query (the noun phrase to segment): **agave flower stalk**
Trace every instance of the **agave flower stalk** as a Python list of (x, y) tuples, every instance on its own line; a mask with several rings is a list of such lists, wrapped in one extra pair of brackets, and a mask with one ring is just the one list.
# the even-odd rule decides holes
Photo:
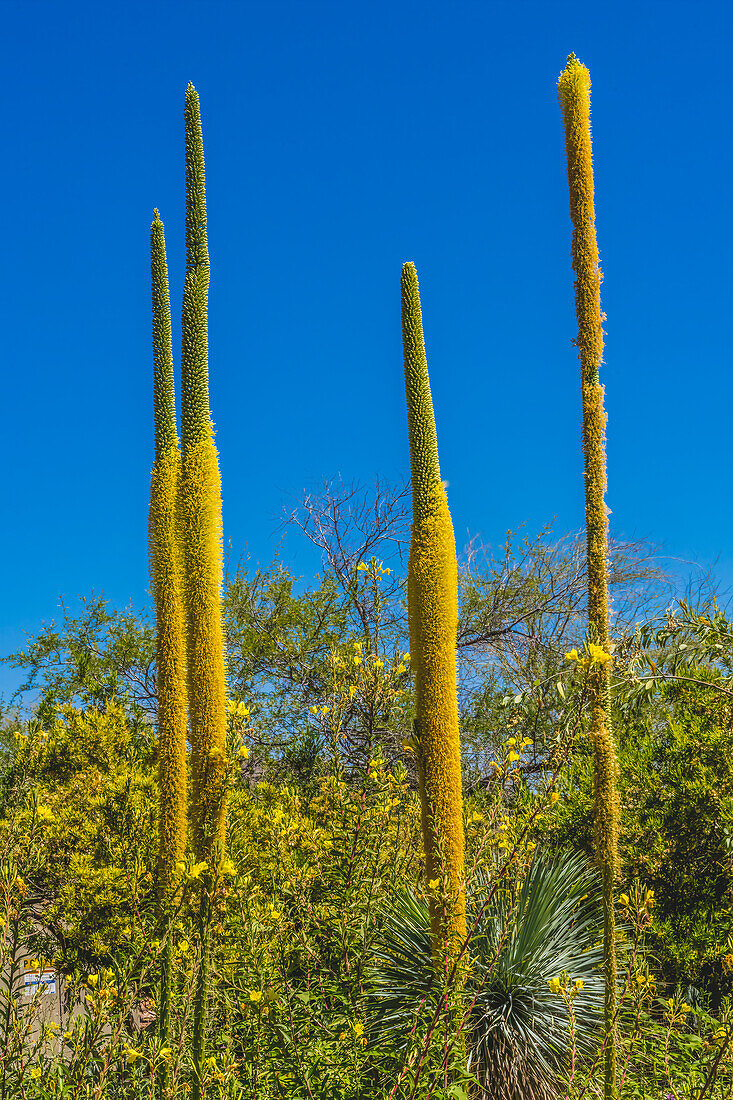
[[(595, 226), (594, 190), (590, 120), (590, 73), (572, 53), (558, 82), (558, 94), (564, 117), (571, 218), (573, 227), (572, 260), (576, 278), (575, 291), (583, 414), (582, 437), (585, 471), (589, 639), (610, 653), (607, 562), (608, 542), (608, 513), (605, 502), (606, 474), (604, 390), (598, 379), (603, 355), (603, 316), (600, 299), (601, 276)], [(593, 661), (589, 671), (590, 721), (595, 760), (595, 844), (602, 876), (604, 903), (605, 1037), (605, 1098), (609, 1100), (616, 1094), (616, 992), (617, 976), (614, 889), (618, 868), (619, 801), (617, 791), (618, 764), (610, 720), (610, 661)]]
[[(169, 288), (163, 223), (155, 209), (151, 230), (151, 270), (153, 329), (155, 457), (151, 478), (149, 525), (149, 544), (152, 587), (156, 611), (158, 722), (159, 847), (158, 869), (160, 898), (164, 899), (170, 892), (177, 862), (185, 858), (187, 826), (187, 710), (185, 607), (183, 587), (183, 560), (179, 513), (179, 498), (181, 478), (181, 457), (176, 425)], [(170, 941), (168, 937), (162, 968), (159, 1025), (162, 1046), (167, 1044), (170, 1022)]]
[(415, 748), (418, 763), (426, 871), (435, 960), (456, 956), (466, 935), (462, 793), (456, 681), (457, 592), (457, 567), (454, 532), (439, 468), (437, 439), (424, 342), (417, 272), (412, 262), (402, 268), (401, 291), (404, 361), (413, 502), (413, 516), (408, 578), (408, 611), (412, 662), (416, 687)]
[(185, 540), (189, 709), (192, 749), (192, 781), (191, 820), (194, 849), (198, 860), (209, 860), (223, 837), (225, 815), (223, 793), (225, 769), (226, 705), (221, 595), (223, 569), (221, 483), (209, 407), (207, 311), (210, 268), (208, 252), (203, 145), (198, 94), (191, 83), (186, 91), (185, 110), (186, 158), (186, 266), (182, 313), (182, 373), (183, 517)]
[(209, 407), (207, 310), (210, 269), (207, 236), (204, 157), (199, 100), (195, 88), (189, 83), (185, 99), (186, 201), (186, 265), (182, 309), (182, 422), (183, 478), (182, 509), (185, 550), (189, 711), (192, 751), (192, 791), (190, 821), (194, 850), (198, 861), (208, 862), (210, 871), (202, 880), (200, 926), (201, 956), (194, 1010), (193, 1060), (194, 1068), (193, 1100), (200, 1100), (204, 1062), (209, 975), (210, 893), (215, 866), (220, 860), (225, 824), (224, 786), (226, 766), (226, 698), (221, 596), (223, 570), (221, 484)]

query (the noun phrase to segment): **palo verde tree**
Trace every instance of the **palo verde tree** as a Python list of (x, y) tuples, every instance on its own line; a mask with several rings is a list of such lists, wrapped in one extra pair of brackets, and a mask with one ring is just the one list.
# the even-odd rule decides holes
[[(187, 826), (187, 709), (185, 612), (183, 586), (183, 563), (179, 513), (181, 458), (176, 426), (170, 307), (164, 228), (156, 208), (151, 228), (151, 269), (153, 322), (155, 457), (151, 479), (149, 538), (151, 575), (156, 614), (156, 641), (158, 704), (159, 853), (158, 866), (159, 890), (162, 899), (170, 892), (177, 862), (185, 858)], [(170, 942), (169, 938), (164, 956), (161, 989), (159, 1029), (162, 1045), (167, 1043), (170, 1020)]]
[(456, 955), (466, 937), (463, 816), (456, 677), (457, 597), (457, 569), (455, 539), (444, 486), (440, 476), (435, 422), (425, 351), (417, 274), (413, 263), (406, 263), (402, 270), (401, 290), (404, 362), (412, 481), (413, 515), (408, 578), (408, 612), (412, 663), (415, 679), (415, 752), (417, 756), (432, 936), (436, 960)]
[(582, 435), (585, 475), (589, 641), (592, 647), (588, 670), (591, 733), (595, 759), (595, 844), (603, 882), (604, 914), (605, 1022), (605, 1097), (609, 1100), (616, 1094), (616, 943), (614, 902), (614, 886), (618, 871), (619, 807), (617, 789), (617, 758), (610, 722), (610, 643), (608, 613), (608, 514), (605, 502), (606, 475), (604, 390), (598, 379), (603, 353), (603, 317), (600, 300), (601, 277), (595, 227), (594, 191), (590, 121), (590, 74), (572, 53), (558, 82), (558, 94), (564, 116), (571, 217), (573, 229), (572, 249), (578, 334), (576, 342), (580, 356), (583, 417)]

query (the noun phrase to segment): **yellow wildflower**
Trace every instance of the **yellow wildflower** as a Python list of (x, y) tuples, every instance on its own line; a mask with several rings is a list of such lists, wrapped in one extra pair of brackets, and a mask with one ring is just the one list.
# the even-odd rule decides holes
[(560, 797), (559, 793), (553, 791), (550, 796), (550, 803), (553, 804), (557, 803)]
[(552, 993), (557, 994), (560, 992), (561, 986), (560, 977), (554, 977), (547, 982)]
[(588, 646), (591, 662), (592, 665), (604, 665), (613, 660), (611, 655), (605, 651), (602, 647), (592, 643)]
[(356, 567), (357, 571), (368, 571), (369, 567), (368, 564), (362, 561)]
[(249, 996), (250, 1002), (257, 1004), (261, 1001), (263, 993), (260, 989), (256, 991), (250, 991)]
[(518, 753), (514, 751), (511, 751), (508, 756), (509, 763), (517, 762), (520, 758)]

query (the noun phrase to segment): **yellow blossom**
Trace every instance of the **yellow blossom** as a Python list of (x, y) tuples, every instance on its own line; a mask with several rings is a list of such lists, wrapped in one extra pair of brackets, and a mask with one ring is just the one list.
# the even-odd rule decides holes
[(230, 877), (234, 877), (237, 873), (237, 869), (234, 863), (229, 859), (224, 859), (221, 864), (220, 870), (222, 875)]
[(561, 982), (559, 977), (554, 977), (547, 982), (552, 993), (557, 994), (560, 992), (561, 986)]
[(611, 655), (605, 651), (602, 647), (590, 642), (588, 648), (592, 665), (604, 665), (613, 660)]
[(375, 668), (383, 668), (385, 663), (381, 660), (375, 660), (374, 665)]
[(357, 571), (368, 571), (369, 567), (366, 563), (362, 561), (356, 567)]
[(568, 661), (578, 661), (579, 657), (578, 650), (574, 648), (570, 652), (566, 653), (565, 658)]
[(431, 879), (428, 883), (428, 889), (432, 891), (437, 889), (439, 885), (439, 879)]
[(256, 1004), (261, 1001), (263, 993), (260, 989), (256, 991), (250, 991), (249, 996), (249, 1001)]
[(358, 666), (362, 663), (362, 659), (361, 656), (355, 656), (354, 655), (353, 660), (354, 665)]
[(557, 803), (560, 797), (559, 793), (553, 791), (550, 796), (550, 803), (553, 804)]
[(520, 757), (518, 753), (514, 751), (511, 751), (508, 756), (508, 761), (511, 763), (518, 761)]

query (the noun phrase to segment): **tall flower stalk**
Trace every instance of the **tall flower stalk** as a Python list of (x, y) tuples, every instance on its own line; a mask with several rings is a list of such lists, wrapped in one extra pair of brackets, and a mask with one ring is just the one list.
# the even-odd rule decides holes
[[(608, 542), (608, 514), (605, 502), (606, 475), (604, 390), (598, 379), (603, 356), (603, 316), (600, 299), (601, 276), (595, 226), (594, 191), (590, 121), (590, 73), (572, 53), (558, 82), (558, 95), (564, 117), (571, 218), (573, 229), (572, 250), (578, 335), (576, 342), (580, 357), (583, 416), (582, 438), (585, 468), (589, 638), (606, 653), (610, 651), (607, 562)], [(590, 726), (595, 758), (595, 845), (603, 883), (604, 917), (605, 1027), (605, 1098), (609, 1100), (616, 1095), (617, 1038), (615, 1025), (617, 972), (614, 890), (618, 869), (619, 804), (617, 790), (618, 765), (610, 718), (610, 661), (592, 662), (589, 672), (590, 706)]]
[[(149, 544), (152, 587), (156, 611), (156, 628), (158, 711), (159, 848), (158, 881), (161, 902), (170, 894), (177, 862), (185, 858), (187, 827), (187, 714), (186, 647), (183, 563), (179, 510), (181, 459), (176, 423), (169, 288), (163, 223), (155, 209), (150, 236), (153, 328), (155, 457), (151, 478), (149, 525)], [(170, 1025), (170, 980), (171, 962), (170, 941), (168, 937), (162, 968), (159, 1025), (162, 1046), (167, 1044)]]
[(413, 502), (413, 516), (408, 578), (408, 611), (412, 661), (416, 686), (415, 749), (418, 765), (426, 871), (435, 961), (456, 956), (466, 936), (462, 792), (456, 678), (457, 596), (457, 567), (454, 532), (439, 468), (437, 439), (424, 342), (417, 273), (413, 263), (406, 263), (402, 268), (401, 291), (404, 361)]
[(182, 417), (183, 475), (182, 512), (185, 551), (189, 712), (192, 749), (190, 823), (195, 856), (210, 867), (202, 881), (200, 920), (201, 956), (194, 1010), (193, 1060), (194, 1068), (193, 1100), (201, 1100), (209, 977), (210, 893), (224, 838), (225, 819), (224, 786), (226, 766), (226, 699), (221, 597), (223, 567), (221, 485), (209, 407), (207, 306), (210, 269), (207, 236), (204, 157), (199, 100), (195, 88), (189, 83), (185, 99), (186, 204), (186, 266), (182, 310)]

